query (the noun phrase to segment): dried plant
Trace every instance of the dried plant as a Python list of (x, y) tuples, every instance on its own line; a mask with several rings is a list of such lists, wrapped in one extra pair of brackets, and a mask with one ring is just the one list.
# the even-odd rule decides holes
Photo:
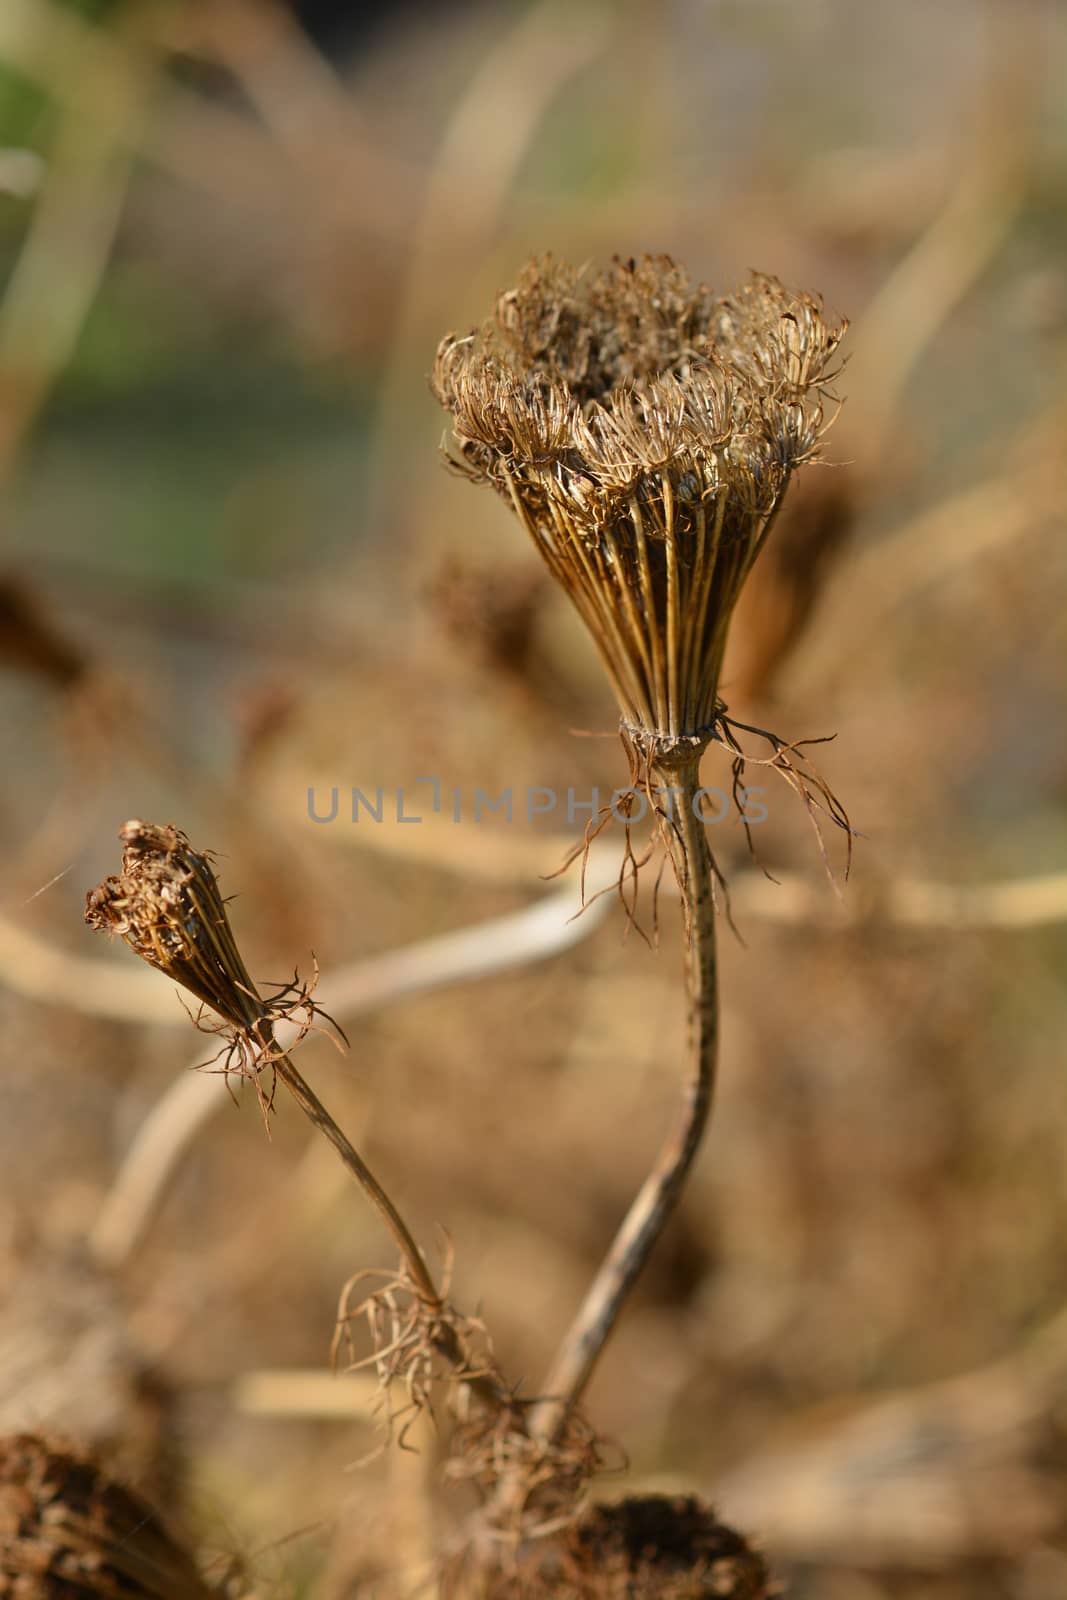
[[(223, 1070), (252, 1080), (266, 1116), (273, 1106), (273, 1088), (265, 1092), (260, 1079), (267, 1072), (280, 1078), (314, 1126), (325, 1135), (379, 1213), (401, 1255), (404, 1275), (421, 1305), (428, 1339), (466, 1375), (468, 1364), (437, 1287), (410, 1230), (381, 1184), (293, 1064), (290, 1054), (277, 1043), (273, 1029), (278, 1021), (300, 1015), (298, 1040), (313, 1026), (319, 1013), (308, 989), (295, 980), (271, 1000), (262, 999), (241, 958), (208, 853), (197, 852), (180, 829), (132, 820), (119, 831), (124, 850), (121, 875), (108, 878), (87, 895), (86, 921), (95, 929), (119, 934), (138, 955), (190, 992), (217, 1015), (219, 1022), (198, 1019), (200, 1026), (225, 1037)], [(484, 1398), (496, 1401), (492, 1389)]]
[[(431, 1305), (421, 1298), (407, 1273), (365, 1269), (354, 1274), (342, 1288), (331, 1355), (335, 1367), (344, 1351), (347, 1372), (375, 1368), (388, 1441), (399, 1423), (398, 1443), (404, 1446), (409, 1429), (422, 1412), (433, 1414), (433, 1392), (438, 1379), (447, 1379), (455, 1403), (458, 1385), (476, 1384), (482, 1404), (454, 1404), (454, 1409), (463, 1420), (475, 1414), (499, 1424), (502, 1417), (521, 1427), (521, 1410), (511, 1395), (495, 1361), (487, 1328), (479, 1318), (464, 1316), (448, 1299), (455, 1254), (448, 1240), (438, 1304)], [(364, 1323), (371, 1334), (371, 1354), (359, 1355), (354, 1329)], [(440, 1325), (446, 1326), (455, 1338), (455, 1348), (441, 1346)], [(395, 1391), (399, 1388), (407, 1395), (407, 1403), (396, 1408)], [(356, 1299), (356, 1292), (368, 1284), (375, 1285)]]
[[(197, 1016), (197, 1025), (224, 1038), (222, 1070), (252, 1081), (266, 1118), (273, 1106), (273, 1077), (279, 1076), (310, 1120), (333, 1144), (382, 1217), (420, 1291), (432, 1303), (438, 1296), (422, 1256), (390, 1199), (275, 1039), (275, 1023), (301, 1016), (298, 1040), (313, 1026), (318, 1011), (309, 988), (294, 980), (269, 1001), (262, 998), (250, 977), (236, 943), (208, 853), (197, 852), (181, 829), (131, 820), (118, 833), (124, 848), (121, 875), (110, 877), (87, 894), (85, 921), (97, 930), (120, 935), (135, 953), (192, 994), (220, 1020)], [(263, 1090), (262, 1075), (271, 1072), (271, 1089)]]
[[(682, 892), (687, 932), (688, 1062), (682, 1111), (617, 1235), (551, 1370), (532, 1430), (543, 1437), (556, 1435), (586, 1385), (621, 1306), (676, 1202), (706, 1126), (714, 1079), (718, 1031), (714, 913), (716, 874), (700, 809), (699, 759), (712, 740), (731, 749), (738, 783), (746, 760), (718, 690), (731, 613), (773, 523), (792, 472), (816, 456), (843, 328), (827, 324), (817, 301), (760, 275), (725, 299), (690, 283), (683, 269), (664, 256), (616, 262), (596, 277), (548, 258), (531, 262), (485, 324), (467, 337), (448, 336), (438, 348), (433, 391), (454, 419), (450, 465), (474, 482), (489, 483), (507, 500), (587, 625), (616, 691), (635, 800), (643, 794), (651, 807)], [(844, 827), (844, 814), (794, 746), (768, 735), (773, 747), (769, 761), (797, 789), (813, 814), (821, 806)], [(624, 873), (640, 865), (628, 848)]]
[(452, 465), (474, 481), (491, 483), (509, 502), (586, 622), (613, 681), (625, 728), (642, 756), (681, 759), (714, 736), (720, 715), (719, 676), (732, 609), (771, 525), (792, 470), (813, 457), (824, 425), (824, 400), (842, 330), (826, 325), (816, 301), (760, 276), (725, 300), (690, 285), (683, 270), (664, 257), (622, 263), (593, 279), (548, 259), (528, 265), (517, 288), (499, 298), (494, 317), (468, 338), (447, 337), (439, 348), (433, 378), (435, 393), (454, 418)]
[(0, 1598), (6, 1600), (88, 1600), (94, 1596), (109, 1600), (210, 1600), (216, 1593), (201, 1577), (191, 1556), (167, 1532), (155, 1511), (140, 1496), (107, 1476), (89, 1456), (67, 1445), (31, 1433), (0, 1438)]
[[(576, 1464), (573, 1433), (585, 1425), (576, 1419), (568, 1436), (533, 1446), (526, 1430), (530, 1402), (519, 1400), (498, 1369), (482, 1324), (459, 1313), (447, 1300), (450, 1260), (439, 1289), (406, 1223), (377, 1179), (300, 1074), (273, 1032), (278, 1021), (297, 1019), (299, 1041), (323, 1014), (296, 979), (271, 999), (262, 999), (239, 951), (208, 853), (196, 851), (181, 829), (134, 820), (119, 830), (124, 849), (122, 871), (88, 893), (86, 919), (92, 927), (120, 936), (141, 957), (191, 993), (219, 1019), (198, 1018), (199, 1026), (225, 1037), (223, 1070), (253, 1081), (266, 1117), (273, 1107), (273, 1088), (264, 1091), (259, 1079), (266, 1074), (279, 1077), (316, 1128), (329, 1139), (382, 1218), (402, 1257), (399, 1272), (381, 1274), (378, 1286), (356, 1304), (353, 1291), (371, 1274), (359, 1273), (344, 1287), (333, 1351), (350, 1350), (350, 1367), (373, 1365), (378, 1375), (387, 1425), (430, 1409), (436, 1381), (446, 1379), (451, 1405), (461, 1424), (452, 1442), (451, 1475), (474, 1481), (487, 1501), (498, 1483), (500, 1460), (523, 1463), (527, 1473), (510, 1526), (516, 1539), (544, 1521), (546, 1496), (539, 1492), (544, 1483), (567, 1483), (569, 1504), (595, 1462), (589, 1448)], [(361, 1320), (371, 1332), (371, 1355), (360, 1358), (351, 1349), (352, 1328)], [(408, 1405), (395, 1411), (393, 1389), (404, 1388)]]

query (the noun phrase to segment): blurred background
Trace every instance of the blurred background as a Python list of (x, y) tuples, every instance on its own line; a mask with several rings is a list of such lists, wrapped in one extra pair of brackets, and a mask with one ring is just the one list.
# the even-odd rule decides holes
[[(210, 1054), (163, 979), (82, 928), (84, 891), (118, 864), (117, 828), (131, 815), (176, 823), (213, 850), (250, 971), (277, 982), (317, 961), (351, 1051), (307, 1041), (300, 1064), (387, 1184), (432, 1256), (452, 1241), (454, 1300), (484, 1318), (505, 1372), (533, 1391), (673, 1112), (684, 1027), (677, 904), (663, 892), (658, 947), (645, 945), (609, 895), (575, 922), (576, 876), (547, 882), (586, 820), (433, 816), (420, 775), (457, 789), (612, 788), (626, 779), (609, 689), (586, 640), (505, 507), (441, 469), (443, 422), (425, 381), (439, 337), (479, 321), (532, 252), (591, 262), (665, 250), (717, 288), (767, 270), (851, 318), (841, 414), (760, 562), (736, 622), (724, 692), (734, 715), (789, 739), (837, 735), (811, 752), (860, 832), (847, 884), (841, 835), (824, 829), (832, 882), (800, 802), (770, 774), (754, 864), (736, 820), (713, 830), (740, 938), (723, 928), (724, 1051), (715, 1124), (683, 1203), (593, 1382), (588, 1410), (627, 1456), (597, 1492), (698, 1491), (762, 1545), (796, 1600), (1054, 1600), (1067, 1592), (1067, 1097), (1064, 441), (1067, 436), (1067, 11), (1046, 3), (646, 0), (281, 5), (264, 0), (5, 0), (0, 9), (0, 693), (2, 727), (0, 1425), (74, 1433), (176, 1511), (215, 1572), (247, 1570), (262, 1595), (413, 1593), (436, 1534), (463, 1500), (438, 1501), (434, 1440), (380, 1454), (365, 1380), (324, 1377), (341, 1285), (391, 1252), (340, 1167), (280, 1100), (269, 1143), (254, 1103), (186, 1070)], [(386, 794), (383, 823), (350, 822), (351, 787)], [(406, 785), (421, 826), (396, 826), (392, 795)], [(712, 749), (704, 782), (726, 785), (729, 762)]]

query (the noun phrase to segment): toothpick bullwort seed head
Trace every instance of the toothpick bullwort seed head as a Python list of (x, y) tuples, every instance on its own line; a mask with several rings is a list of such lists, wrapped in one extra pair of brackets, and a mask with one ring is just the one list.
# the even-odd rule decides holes
[(87, 895), (85, 919), (91, 927), (120, 935), (135, 953), (186, 989), (238, 1029), (253, 1027), (265, 1011), (237, 948), (209, 856), (196, 851), (181, 829), (131, 820), (118, 833), (124, 848), (121, 875), (109, 877)]
[(439, 346), (432, 380), (433, 392), (454, 419), (450, 464), (475, 482), (488, 482), (508, 500), (589, 627), (615, 687), (625, 727), (648, 755), (708, 742), (719, 712), (719, 677), (730, 616), (795, 468), (813, 459), (823, 430), (834, 356), (846, 327), (825, 322), (820, 301), (759, 275), (725, 298), (690, 283), (684, 269), (664, 256), (620, 261), (596, 277), (547, 257), (527, 264), (516, 288), (500, 296), (492, 317), (468, 337), (447, 336)]
[[(265, 999), (249, 976), (234, 937), (208, 852), (197, 852), (181, 829), (132, 820), (119, 831), (124, 850), (120, 875), (108, 878), (87, 894), (85, 921), (94, 928), (121, 936), (134, 952), (191, 993), (222, 1020), (214, 1023), (202, 1012), (194, 1019), (201, 1030), (222, 1038), (220, 1071), (253, 1081), (266, 1120), (273, 1103), (273, 1090), (264, 1096), (259, 1079), (265, 1068), (272, 1069), (312, 1031), (317, 1031), (316, 1018), (323, 1017), (343, 1040), (344, 1034), (312, 999), (319, 972), (305, 985), (296, 976)], [(284, 1050), (275, 1040), (274, 1027), (282, 1021), (296, 1025), (296, 1036)]]

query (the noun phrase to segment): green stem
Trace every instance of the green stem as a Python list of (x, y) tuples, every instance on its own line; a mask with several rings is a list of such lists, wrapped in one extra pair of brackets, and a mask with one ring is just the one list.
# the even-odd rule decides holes
[(703, 822), (695, 816), (693, 802), (699, 788), (699, 751), (657, 760), (654, 769), (663, 785), (673, 790), (664, 831), (685, 907), (688, 1014), (684, 1096), (674, 1125), (629, 1210), (555, 1358), (544, 1387), (545, 1397), (534, 1410), (529, 1424), (532, 1436), (546, 1440), (557, 1438), (571, 1409), (581, 1398), (628, 1295), (648, 1259), (678, 1201), (707, 1124), (714, 1086), (719, 1034), (712, 863)]

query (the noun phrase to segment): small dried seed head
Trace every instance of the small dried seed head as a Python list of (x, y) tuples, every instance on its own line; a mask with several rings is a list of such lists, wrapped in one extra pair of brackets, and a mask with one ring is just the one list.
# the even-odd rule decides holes
[(238, 1030), (254, 1027), (265, 1011), (237, 948), (209, 857), (194, 850), (185, 834), (173, 825), (159, 826), (132, 819), (118, 833), (124, 848), (121, 875), (109, 877), (87, 894), (85, 921), (94, 928), (120, 935), (135, 953), (207, 1004)]
[(625, 723), (645, 748), (707, 738), (719, 715), (718, 683), (729, 618), (793, 470), (816, 455), (833, 357), (845, 329), (825, 323), (819, 302), (760, 275), (725, 299), (690, 284), (686, 272), (667, 257), (645, 257), (591, 276), (549, 258), (531, 262), (485, 324), (465, 338), (447, 337), (438, 347), (433, 392), (453, 417), (452, 464), (472, 480), (490, 483), (510, 502), (589, 627), (614, 683)]
[[(315, 1018), (322, 1016), (343, 1040), (344, 1034), (312, 999), (319, 972), (305, 985), (297, 976), (264, 999), (250, 977), (236, 943), (208, 853), (197, 852), (179, 828), (131, 820), (118, 833), (124, 849), (120, 876), (111, 876), (87, 894), (85, 921), (96, 929), (121, 936), (136, 954), (179, 984), (222, 1019), (214, 1023), (201, 1012), (194, 1020), (201, 1029), (225, 1041), (214, 1060), (222, 1059), (221, 1073), (233, 1073), (254, 1083), (267, 1126), (273, 1103), (274, 1067), (312, 1031), (319, 1031)], [(298, 1034), (287, 1050), (277, 1043), (273, 1029), (280, 1020), (296, 1024)], [(265, 1095), (260, 1080), (264, 1069), (271, 1069), (271, 1091)]]

